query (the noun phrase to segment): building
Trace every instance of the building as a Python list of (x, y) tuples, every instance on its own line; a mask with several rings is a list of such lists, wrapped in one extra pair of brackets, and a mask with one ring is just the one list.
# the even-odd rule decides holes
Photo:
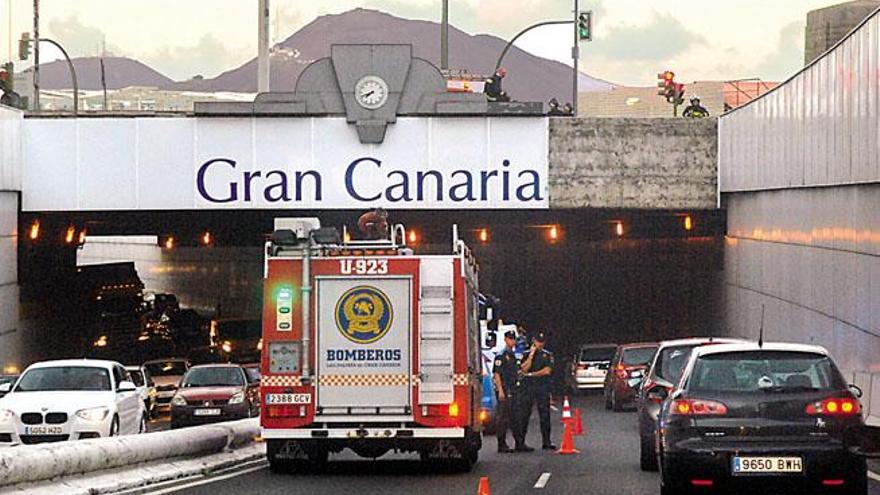
[(856, 0), (820, 9), (815, 10), (808, 13), (805, 34), (805, 55), (804, 62), (806, 66), (836, 44), (880, 6), (880, 0)]

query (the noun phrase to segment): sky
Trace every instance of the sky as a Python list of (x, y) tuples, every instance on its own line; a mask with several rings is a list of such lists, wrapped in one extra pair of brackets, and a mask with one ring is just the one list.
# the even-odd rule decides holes
[[(625, 85), (654, 85), (657, 73), (667, 69), (677, 72), (679, 81), (720, 80), (757, 77), (773, 82), (787, 78), (802, 66), (806, 12), (840, 2), (823, 0), (580, 0), (580, 9), (594, 10), (594, 42), (582, 43), (580, 69), (598, 78)], [(103, 51), (140, 60), (174, 79), (188, 79), (198, 74), (209, 78), (243, 63), (256, 55), (257, 0), (40, 0), (41, 35), (60, 41), (72, 56), (97, 55)], [(450, 23), (471, 34), (489, 33), (508, 39), (525, 26), (540, 20), (570, 18), (574, 2), (567, 0), (450, 0)], [(441, 0), (270, 0), (272, 18), (272, 42), (280, 42), (319, 15), (346, 11), (358, 7), (374, 8), (402, 17), (439, 20)], [(525, 35), (516, 45), (539, 56), (570, 63), (572, 32), (569, 26), (548, 26)], [(17, 58), (17, 39), (22, 32), (32, 30), (32, 0), (0, 0), (0, 33), (5, 32), (11, 17), (12, 51), (7, 36), (0, 38), (0, 59)], [(41, 53), (42, 60), (60, 59), (60, 54), (47, 47)]]

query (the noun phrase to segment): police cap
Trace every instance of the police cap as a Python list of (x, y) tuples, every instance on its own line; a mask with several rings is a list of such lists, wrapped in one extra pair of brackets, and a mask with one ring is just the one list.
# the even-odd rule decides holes
[(543, 332), (539, 332), (534, 336), (534, 340), (537, 342), (545, 342), (546, 340), (545, 334)]
[(509, 330), (504, 333), (504, 338), (515, 339), (516, 339), (517, 336), (515, 331)]

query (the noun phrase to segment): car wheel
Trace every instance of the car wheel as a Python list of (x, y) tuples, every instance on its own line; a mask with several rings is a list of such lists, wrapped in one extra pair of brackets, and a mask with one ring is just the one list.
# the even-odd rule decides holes
[(118, 416), (114, 416), (111, 425), (108, 437), (114, 437), (119, 435), (119, 431), (120, 425)]
[(687, 484), (680, 479), (674, 481), (669, 473), (671, 471), (668, 469), (669, 461), (665, 459), (663, 459), (661, 454), (660, 470), (661, 472), (661, 495), (687, 495), (693, 492), (693, 489)]
[(269, 463), (270, 471), (274, 474), (287, 474), (291, 472), (293, 467), (293, 462), (287, 459), (280, 458), (278, 455), (284, 445), (284, 440), (267, 440), (267, 459)]
[(143, 434), (147, 432), (147, 417), (148, 413), (146, 411), (142, 413), (139, 426), (138, 434)]
[(868, 485), (867, 476), (865, 472), (861, 473), (853, 476), (848, 482), (850, 484), (849, 488), (844, 492), (848, 495), (867, 495), (868, 491)]
[(640, 468), (644, 471), (654, 472), (658, 470), (658, 466), (656, 454), (654, 447), (654, 442), (653, 438), (642, 436), (640, 436)]

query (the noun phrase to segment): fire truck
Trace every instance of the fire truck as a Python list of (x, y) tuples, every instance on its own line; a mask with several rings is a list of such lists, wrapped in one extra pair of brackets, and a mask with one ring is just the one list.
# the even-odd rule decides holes
[(454, 228), (449, 254), (418, 255), (406, 245), (407, 233), (402, 225), (393, 225), (382, 239), (352, 241), (348, 232), (324, 227), (315, 218), (279, 218), (265, 249), (261, 396), (263, 401), (261, 424), (271, 468), (275, 472), (307, 469), (327, 461), (329, 454), (348, 448), (360, 456), (375, 459), (390, 451), (418, 453), (423, 461), (443, 461), (460, 470), (469, 471), (476, 462), (481, 445), (480, 404), (482, 394), (477, 262)]

